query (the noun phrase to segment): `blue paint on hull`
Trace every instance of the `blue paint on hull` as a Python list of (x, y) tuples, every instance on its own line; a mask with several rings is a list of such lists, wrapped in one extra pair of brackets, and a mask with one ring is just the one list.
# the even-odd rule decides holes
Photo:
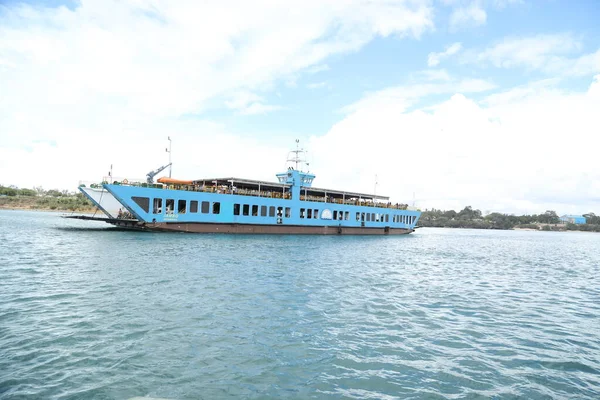
[[(300, 200), (298, 195), (291, 199), (271, 198), (230, 194), (139, 187), (133, 186), (108, 184), (103, 186), (139, 220), (148, 223), (166, 223), (170, 222), (189, 223), (211, 223), (267, 225), (369, 227), (414, 229), (421, 213), (417, 211), (388, 208)], [(148, 200), (148, 212), (132, 199), (136, 197)], [(282, 209), (281, 216), (269, 216), (272, 207)], [(173, 200), (173, 212), (167, 212), (166, 205), (168, 200)], [(317, 209), (318, 218), (307, 218), (309, 208), (314, 216)], [(203, 213), (202, 202), (208, 202), (208, 213)], [(155, 210), (154, 203), (156, 199), (160, 199), (161, 208)], [(192, 201), (197, 201), (197, 213), (191, 210)], [(213, 213), (213, 205), (219, 203), (219, 214)], [(234, 214), (234, 205), (239, 205), (239, 215)], [(179, 202), (184, 202), (185, 207), (179, 210)], [(248, 208), (248, 215), (243, 215), (246, 204)], [(266, 206), (266, 216), (260, 215)], [(301, 217), (301, 212), (304, 208), (304, 217)], [(341, 212), (342, 219), (338, 219)], [(326, 218), (328, 213), (331, 219)], [(256, 211), (257, 215), (252, 215)]]

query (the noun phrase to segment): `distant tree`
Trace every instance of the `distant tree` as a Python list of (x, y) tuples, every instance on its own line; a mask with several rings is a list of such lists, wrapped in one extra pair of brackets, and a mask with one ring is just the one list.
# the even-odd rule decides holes
[(482, 214), (480, 210), (473, 210), (471, 206), (467, 206), (457, 214), (458, 218), (467, 220), (480, 219), (482, 218)]
[(538, 217), (538, 222), (543, 223), (552, 224), (556, 224), (560, 222), (560, 219), (555, 211), (551, 210), (547, 210), (544, 214), (540, 214)]
[(6, 187), (1, 190), (0, 189), (0, 194), (13, 197), (13, 196), (17, 196), (18, 192), (18, 190), (11, 187), (6, 188)]
[(587, 218), (586, 219), (586, 224), (590, 224), (595, 225), (597, 224), (600, 225), (600, 216), (596, 216), (593, 212), (589, 212), (591, 213), (583, 214), (583, 217)]
[(453, 219), (457, 217), (457, 212), (453, 210), (448, 210), (443, 213), (443, 216), (450, 219)]
[(60, 191), (53, 189), (52, 190), (48, 190), (46, 193), (46, 195), (54, 197), (61, 197), (63, 195)]
[(24, 196), (36, 196), (36, 191), (35, 191), (31, 189), (20, 189), (18, 192), (19, 195)]

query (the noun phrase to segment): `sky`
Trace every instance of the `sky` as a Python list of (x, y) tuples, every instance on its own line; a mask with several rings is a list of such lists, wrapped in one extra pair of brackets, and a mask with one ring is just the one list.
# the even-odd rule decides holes
[(172, 144), (173, 177), (183, 179), (230, 176), (275, 181), (297, 139), (307, 152), (316, 187), (389, 195), (393, 202), (409, 203), (424, 209), (461, 209), (468, 205), (483, 211), (522, 214), (556, 210), (558, 214), (600, 212), (600, 4), (597, 0), (560, 1), (556, 0), (271, 0), (210, 2), (145, 0), (18, 1), (0, 0), (0, 184), (75, 190), (81, 180), (100, 180), (112, 166), (114, 176), (141, 180), (150, 171), (168, 162), (168, 136)]

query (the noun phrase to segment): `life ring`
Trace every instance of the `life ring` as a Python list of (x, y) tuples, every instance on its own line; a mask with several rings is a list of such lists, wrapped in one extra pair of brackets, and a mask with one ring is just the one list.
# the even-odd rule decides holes
[(127, 179), (123, 179), (122, 184), (128, 184), (128, 180)]

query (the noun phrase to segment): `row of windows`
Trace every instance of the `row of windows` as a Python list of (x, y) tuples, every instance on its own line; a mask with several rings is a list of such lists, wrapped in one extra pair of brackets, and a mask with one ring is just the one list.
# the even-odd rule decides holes
[[(241, 204), (233, 204), (233, 214), (237, 216), (241, 215), (243, 216), (280, 217), (291, 218), (291, 209), (288, 207), (277, 207), (273, 206)], [(356, 221), (369, 222), (389, 222), (389, 214), (356, 212)], [(165, 206), (167, 214), (173, 214), (176, 209), (179, 214), (185, 214), (187, 210), (187, 200), (177, 200), (177, 209), (174, 208), (176, 203), (174, 199), (166, 199)], [(200, 204), (200, 212), (204, 214), (220, 214), (221, 207), (220, 202), (214, 202), (202, 201)], [(392, 223), (414, 224), (417, 216), (404, 215), (392, 215)], [(300, 208), (300, 218), (315, 219), (319, 219), (319, 209), (312, 209)], [(146, 212), (149, 212), (149, 198), (145, 197), (132, 197), (132, 200)], [(334, 210), (331, 217), (334, 220), (349, 220), (350, 213), (347, 211)], [(162, 214), (163, 199), (156, 197), (153, 201), (153, 214)], [(199, 201), (191, 200), (190, 204), (189, 213), (198, 213)]]
[(416, 220), (416, 216), (404, 215), (394, 215), (393, 218), (393, 222), (396, 223), (413, 224)]
[(317, 219), (319, 219), (319, 210), (317, 209), (309, 209), (301, 208), (300, 211), (300, 218)]
[[(172, 214), (176, 211), (180, 214), (185, 214), (187, 211), (187, 200), (177, 200), (177, 202), (173, 199), (166, 199), (165, 206), (166, 214)], [(220, 214), (220, 202), (212, 202), (203, 201), (200, 205), (200, 209), (201, 213), (208, 214), (210, 213), (215, 214)], [(149, 213), (149, 198), (145, 197), (132, 197), (132, 200), (146, 212)], [(161, 214), (163, 209), (163, 199), (159, 198), (155, 198), (153, 201), (153, 207), (152, 214)], [(192, 200), (190, 203), (189, 213), (198, 213), (198, 208), (199, 202)], [(177, 204), (177, 208), (175, 208), (175, 204)]]
[(287, 207), (264, 206), (244, 204), (233, 204), (233, 214), (237, 216), (241, 215), (244, 216), (257, 216), (266, 217), (267, 215), (270, 217), (276, 217), (280, 218), (284, 216), (287, 218), (291, 218), (291, 209)]
[(389, 214), (386, 214), (357, 212), (356, 215), (356, 221), (360, 221), (365, 222), (363, 221), (374, 222), (389, 222)]

